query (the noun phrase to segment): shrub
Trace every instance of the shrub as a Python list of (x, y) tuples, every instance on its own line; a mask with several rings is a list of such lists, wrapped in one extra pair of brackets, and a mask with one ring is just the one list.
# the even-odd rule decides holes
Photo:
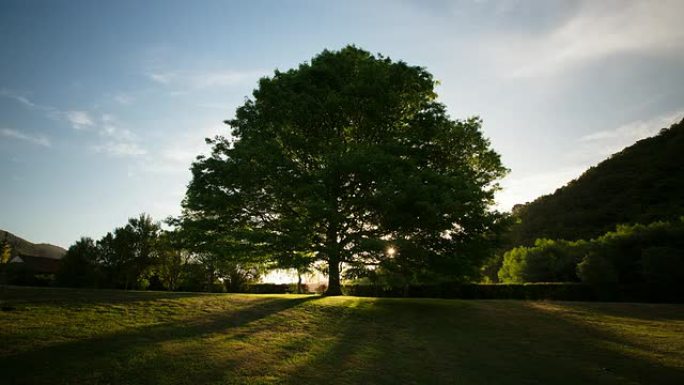
[(343, 292), (347, 295), (367, 297), (406, 297), (472, 299), (506, 299), (527, 300), (602, 301), (647, 302), (684, 302), (684, 296), (681, 290), (672, 292), (650, 291), (642, 285), (616, 285), (607, 289), (594, 287), (583, 283), (571, 282), (562, 283), (558, 282), (515, 284), (464, 284), (456, 282), (444, 282), (439, 284), (423, 285), (409, 285), (407, 291), (402, 287), (363, 285), (348, 285), (343, 287)]
[(576, 300), (589, 301), (595, 299), (594, 291), (588, 286), (578, 283), (540, 283), (518, 284), (464, 284), (457, 282), (444, 282), (439, 284), (421, 285), (409, 285), (407, 291), (402, 287), (385, 287), (366, 285), (350, 285), (344, 287), (344, 293), (348, 295), (371, 297), (411, 297), (434, 298), (483, 299), (561, 300)]
[[(292, 293), (296, 292), (295, 284), (281, 284), (261, 283), (258, 284), (251, 284), (243, 285), (240, 292), (244, 293), (261, 294), (281, 294)], [(305, 285), (303, 285), (303, 292), (309, 292)]]
[(619, 296), (617, 285), (618, 283), (618, 275), (612, 262), (605, 257), (593, 252), (591, 252), (583, 258), (582, 262), (577, 265), (577, 273), (582, 282), (591, 286), (594, 290), (598, 299), (603, 300), (616, 300)]
[(577, 274), (582, 282), (594, 286), (599, 286), (614, 285), (618, 283), (618, 278), (616, 270), (611, 261), (606, 258), (605, 257), (595, 253), (589, 253), (583, 258), (582, 262), (577, 265)]
[(672, 288), (684, 285), (684, 250), (667, 247), (652, 247), (643, 250), (641, 260), (645, 282), (652, 287), (663, 289)]
[(678, 221), (670, 222), (655, 222), (648, 225), (625, 225), (617, 226), (616, 230), (594, 239), (571, 242), (560, 240), (539, 239), (533, 247), (518, 247), (504, 253), (502, 266), (498, 274), (501, 281), (511, 283), (550, 281), (581, 281), (595, 285), (618, 284), (631, 286), (657, 283), (660, 288), (682, 281), (680, 276), (672, 275), (674, 271), (682, 271), (682, 250), (684, 250), (684, 217)]
[(502, 282), (511, 283), (534, 282), (558, 282), (577, 281), (576, 267), (588, 246), (586, 241), (571, 242), (541, 239), (536, 241), (535, 247), (521, 247), (515, 248), (505, 253), (502, 267), (499, 273), (499, 278)]

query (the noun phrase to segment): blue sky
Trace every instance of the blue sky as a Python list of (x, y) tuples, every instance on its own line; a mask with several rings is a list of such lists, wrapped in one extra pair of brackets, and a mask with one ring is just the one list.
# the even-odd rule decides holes
[(295, 66), (326, 48), (335, 49), (351, 44), (426, 68), (441, 82), (438, 92), (453, 118), (481, 115), (485, 132), (511, 171), (498, 198), (501, 210), (551, 192), (608, 155), (684, 117), (684, 2), (680, 1), (276, 1), (3, 1), (0, 9), (0, 227), (35, 242), (49, 242), (66, 247), (81, 236), (98, 237), (143, 211), (159, 219), (179, 213), (193, 157), (207, 150), (203, 138), (228, 132), (223, 123), (251, 93), (259, 77)]

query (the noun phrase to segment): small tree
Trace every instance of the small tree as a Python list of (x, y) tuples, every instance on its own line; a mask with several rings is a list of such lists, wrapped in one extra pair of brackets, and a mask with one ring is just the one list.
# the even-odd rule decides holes
[(116, 228), (113, 233), (107, 233), (97, 244), (99, 255), (99, 260), (106, 272), (109, 281), (112, 286), (128, 289), (139, 287), (144, 274), (157, 262), (156, 244), (160, 233), (160, 224), (153, 221), (151, 217), (144, 213), (135, 218), (130, 218), (125, 226)]
[(70, 287), (94, 287), (98, 286), (100, 281), (99, 276), (100, 271), (98, 262), (99, 258), (98, 248), (92, 238), (83, 237), (69, 248), (61, 261), (59, 270), (56, 278), (59, 285)]
[(103, 280), (106, 287), (124, 287), (125, 275), (125, 261), (124, 256), (128, 254), (126, 249), (120, 245), (121, 243), (112, 232), (109, 232), (96, 243), (98, 250), (98, 261), (103, 271)]
[(13, 253), (12, 245), (11, 245), (7, 239), (5, 239), (0, 245), (0, 265), (4, 266), (9, 263), (12, 257)]
[(316, 259), (313, 255), (294, 251), (290, 252), (284, 253), (282, 255), (278, 256), (276, 266), (277, 268), (286, 269), (291, 269), (295, 270), (297, 277), (296, 291), (298, 294), (302, 294), (302, 278), (304, 275), (311, 274), (314, 270), (313, 265)]
[(226, 262), (220, 265), (220, 275), (223, 280), (225, 287), (228, 292), (243, 292), (247, 284), (258, 281), (263, 271), (263, 267), (257, 264), (241, 264)]
[(8, 241), (4, 240), (1, 245), (0, 248), (0, 263), (4, 265), (9, 263), (10, 260), (12, 256), (12, 248)]
[(612, 262), (603, 256), (596, 253), (588, 253), (577, 266), (577, 274), (581, 281), (596, 287), (603, 287), (616, 285), (618, 282), (618, 275)]
[(130, 218), (125, 228), (127, 232), (131, 235), (132, 248), (134, 257), (130, 272), (132, 276), (132, 282), (137, 285), (140, 279), (147, 270), (156, 263), (157, 256), (155, 250), (155, 246), (161, 230), (159, 223), (154, 222), (150, 216), (145, 214), (141, 214), (136, 218)]
[(171, 232), (165, 232), (160, 235), (155, 246), (157, 258), (157, 263), (155, 269), (157, 273), (167, 289), (173, 291), (177, 289), (184, 271), (192, 256), (190, 253), (183, 249), (178, 240), (177, 233)]

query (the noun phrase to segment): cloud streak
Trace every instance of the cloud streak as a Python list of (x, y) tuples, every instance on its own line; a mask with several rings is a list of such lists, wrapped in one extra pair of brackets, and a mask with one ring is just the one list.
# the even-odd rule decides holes
[(8, 89), (2, 88), (0, 91), (0, 96), (11, 99), (19, 103), (32, 110), (42, 111), (49, 118), (57, 120), (63, 117), (64, 113), (58, 109), (54, 107), (40, 104), (34, 102), (28, 98), (21, 94)]
[(0, 131), (0, 135), (5, 137), (19, 140), (24, 141), (45, 147), (51, 147), (51, 143), (49, 139), (42, 135), (36, 135), (28, 134), (12, 129), (2, 128)]
[(580, 137), (577, 141), (577, 149), (567, 154), (570, 165), (551, 171), (518, 176), (512, 174), (501, 182), (503, 189), (497, 194), (497, 207), (501, 210), (510, 210), (515, 204), (529, 202), (543, 195), (552, 193), (557, 189), (578, 177), (590, 167), (604, 160), (609, 156), (633, 144), (639, 140), (654, 136), (662, 129), (680, 121), (684, 118), (684, 108), (654, 117), (649, 119), (630, 122), (609, 130), (600, 131)]
[(92, 148), (95, 152), (109, 155), (115, 157), (139, 157), (147, 154), (147, 150), (141, 145), (138, 136), (130, 130), (121, 127), (115, 116), (108, 114), (104, 114), (100, 117), (99, 132), (100, 136), (103, 138), (103, 142), (92, 146)]
[(228, 134), (225, 126), (221, 124), (205, 124), (202, 128), (196, 131), (192, 130), (188, 130), (186, 134), (167, 138), (165, 143), (163, 143), (151, 154), (143, 159), (138, 169), (145, 173), (161, 175), (189, 175), (189, 168), (198, 155), (209, 155), (211, 147), (205, 143), (205, 138)]
[(180, 87), (188, 89), (198, 89), (228, 87), (246, 83), (252, 83), (260, 77), (265, 75), (268, 71), (256, 70), (245, 71), (229, 70), (218, 70), (216, 71), (166, 71), (152, 72), (147, 74), (148, 78), (154, 82), (163, 85)]
[(113, 100), (122, 105), (128, 105), (132, 104), (135, 98), (132, 96), (128, 94), (124, 93), (119, 93), (113, 96)]
[(73, 128), (79, 130), (94, 126), (94, 122), (88, 112), (84, 111), (73, 110), (71, 111), (67, 111), (63, 113), (67, 121), (71, 124)]
[(141, 156), (147, 154), (147, 151), (136, 142), (108, 141), (107, 142), (92, 146), (93, 150), (98, 153), (103, 153), (115, 157), (132, 157)]
[(627, 123), (613, 129), (600, 131), (583, 136), (579, 140), (579, 151), (573, 155), (585, 159), (589, 158), (595, 160), (597, 157), (601, 159), (635, 143), (636, 141), (656, 135), (661, 129), (666, 128), (678, 122), (684, 118), (684, 108), (660, 115), (644, 120), (639, 120)]
[(95, 124), (94, 120), (87, 111), (79, 110), (69, 110), (65, 111), (55, 107), (37, 103), (19, 93), (4, 88), (0, 90), (0, 96), (12, 99), (30, 109), (42, 112), (47, 117), (54, 120), (63, 121), (71, 125), (71, 127), (77, 130), (85, 129), (94, 126)]
[(671, 0), (651, 1), (584, 1), (574, 15), (569, 18), (561, 25), (545, 34), (522, 34), (502, 36), (496, 36), (496, 41), (492, 43), (494, 55), (505, 68), (503, 72), (514, 78), (525, 78), (552, 75), (597, 61), (612, 55), (623, 54), (652, 55), (675, 55), (684, 56), (684, 31), (681, 27), (681, 19), (680, 15), (684, 14), (684, 2)]
[[(6, 97), (15, 100), (30, 109), (43, 112), (49, 118), (66, 122), (75, 130), (95, 130), (101, 138), (100, 142), (91, 146), (93, 151), (115, 157), (136, 157), (146, 155), (147, 151), (140, 143), (139, 138), (131, 131), (122, 127), (113, 115), (104, 114), (97, 120), (90, 112), (83, 110), (73, 110), (63, 111), (54, 107), (36, 103), (24, 96), (6, 89), (0, 89), (0, 96)], [(51, 147), (51, 142), (43, 135), (29, 135), (15, 130), (3, 129), (0, 133), (3, 136), (26, 141), (46, 147)]]

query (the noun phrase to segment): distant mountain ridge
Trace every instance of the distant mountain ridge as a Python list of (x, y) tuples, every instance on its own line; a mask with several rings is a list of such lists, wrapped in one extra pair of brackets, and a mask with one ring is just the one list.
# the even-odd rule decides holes
[(537, 238), (544, 238), (572, 240), (593, 238), (612, 230), (619, 224), (648, 223), (659, 220), (672, 220), (684, 215), (684, 120), (663, 130), (655, 136), (641, 140), (604, 160), (552, 194), (540, 197), (532, 202), (514, 207), (513, 214), (521, 221), (512, 228), (510, 246), (531, 245)]
[(0, 242), (7, 240), (12, 247), (12, 255), (20, 254), (54, 259), (61, 259), (67, 251), (61, 247), (54, 245), (45, 243), (35, 244), (4, 230), (0, 230)]

